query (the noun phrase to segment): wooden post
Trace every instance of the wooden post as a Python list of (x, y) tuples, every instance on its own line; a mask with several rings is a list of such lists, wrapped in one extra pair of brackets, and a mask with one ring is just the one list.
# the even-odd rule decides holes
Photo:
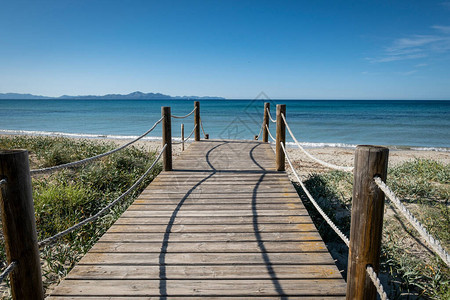
[(171, 112), (170, 107), (162, 107), (161, 109), (162, 117), (164, 117), (163, 121), (162, 122), (162, 145), (168, 144), (164, 152), (163, 153), (163, 170), (166, 171), (171, 171), (172, 169), (172, 147), (171, 124)]
[(35, 220), (31, 180), (27, 150), (0, 150), (0, 179), (6, 179), (6, 183), (1, 188), (1, 194), (0, 201), (6, 252), (8, 264), (15, 260), (17, 264), (10, 276), (11, 290), (13, 299), (44, 299), (41, 270)]
[(275, 107), (277, 107), (276, 116), (277, 123), (276, 124), (276, 163), (277, 171), (285, 171), (285, 154), (281, 146), (281, 142), (285, 147), (285, 124), (281, 116), (282, 113), (286, 118), (286, 105), (282, 104), (279, 104)]
[[(270, 104), (271, 103), (268, 102), (264, 103), (263, 126), (263, 137), (262, 141), (264, 142), (268, 142), (268, 137), (269, 119), (269, 115), (268, 109), (270, 112)], [(267, 129), (266, 127), (267, 124)]]
[(181, 127), (181, 150), (184, 151), (184, 125), (182, 122)]
[(194, 114), (194, 121), (195, 131), (194, 136), (195, 134), (195, 141), (200, 141), (200, 105), (199, 101), (195, 101), (194, 104), (194, 108), (195, 106), (196, 110)]
[(379, 270), (379, 263), (383, 223), (384, 201), (384, 193), (378, 188), (373, 179), (377, 174), (384, 181), (386, 180), (388, 157), (389, 150), (385, 147), (373, 146), (358, 146), (355, 153), (355, 159), (353, 193), (351, 216), (351, 225), (347, 281), (347, 299), (362, 299), (367, 300), (376, 299), (377, 292), (366, 272), (366, 266), (370, 264), (377, 273)]

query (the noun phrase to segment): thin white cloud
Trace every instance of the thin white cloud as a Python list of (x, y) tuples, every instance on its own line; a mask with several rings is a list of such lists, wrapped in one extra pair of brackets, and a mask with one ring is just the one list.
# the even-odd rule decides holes
[(430, 64), (424, 63), (420, 63), (415, 65), (416, 68), (425, 67), (429, 65)]
[(432, 28), (442, 32), (443, 33), (445, 33), (450, 34), (450, 26), (444, 26), (434, 25), (436, 26), (432, 26)]
[(450, 26), (435, 25), (431, 27), (435, 32), (434, 34), (426, 35), (414, 35), (394, 40), (390, 46), (385, 48), (384, 54), (376, 58), (369, 58), (369, 62), (378, 63), (425, 58), (438, 53), (444, 53), (450, 51)]
[(399, 74), (406, 76), (412, 75), (418, 72), (418, 70), (410, 70), (412, 71), (400, 72)]

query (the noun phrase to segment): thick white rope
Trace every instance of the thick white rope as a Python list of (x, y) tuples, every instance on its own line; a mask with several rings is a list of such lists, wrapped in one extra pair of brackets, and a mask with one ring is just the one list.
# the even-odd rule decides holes
[(193, 129), (187, 138), (186, 138), (180, 142), (172, 142), (172, 144), (180, 144), (185, 142), (189, 140), (192, 136), (195, 131), (195, 130), (197, 126), (196, 124)]
[(152, 127), (143, 134), (137, 138), (126, 144), (117, 148), (102, 154), (97, 155), (92, 157), (77, 161), (60, 165), (46, 168), (31, 170), (30, 172), (32, 176), (35, 175), (50, 172), (56, 171), (56, 170), (64, 168), (73, 167), (79, 165), (85, 164), (92, 161), (109, 155), (121, 150), (134, 143), (141, 139), (150, 133), (164, 118), (163, 116), (162, 118), (157, 121)]
[(188, 141), (192, 136), (194, 134), (195, 130), (197, 127), (197, 125), (195, 125), (193, 129), (187, 138), (184, 139), (184, 142)]
[(0, 275), (0, 283), (12, 272), (17, 265), (17, 263), (16, 261), (12, 261), (8, 266)]
[(0, 187), (4, 185), (5, 183), (6, 185), (6, 179), (2, 179), (1, 181), (0, 179)]
[(435, 252), (450, 268), (450, 255), (444, 250), (439, 241), (434, 238), (426, 229), (412, 214), (401, 202), (399, 198), (395, 194), (381, 179), (378, 175), (374, 180), (377, 185), (398, 209), (402, 214), (413, 226), (417, 230), (421, 236)]
[(342, 171), (351, 172), (353, 171), (353, 167), (348, 167), (340, 166), (328, 163), (317, 158), (316, 158), (306, 151), (300, 144), (295, 137), (290, 128), (285, 118), (284, 114), (280, 114), (284, 122), (289, 133), (299, 148), (301, 150), (310, 158), (318, 163), (323, 165), (329, 168), (338, 170)]
[(121, 200), (139, 186), (145, 178), (152, 170), (161, 157), (163, 153), (167, 146), (166, 143), (161, 150), (159, 154), (152, 164), (144, 174), (125, 192), (109, 204), (94, 215), (67, 229), (61, 232), (56, 234), (53, 236), (43, 240), (38, 243), (39, 247), (47, 245), (51, 243), (73, 231), (97, 219), (103, 215), (112, 208), (115, 204)]
[(271, 134), (269, 129), (267, 125), (266, 124), (266, 128), (268, 132), (268, 134), (273, 141), (276, 142), (276, 140)]
[(201, 129), (203, 133), (205, 139), (206, 139), (206, 135), (205, 131), (203, 127), (203, 124), (201, 118), (200, 119), (200, 123)]
[(276, 119), (274, 119), (271, 117), (270, 110), (268, 109), (266, 109), (270, 120), (271, 122), (276, 123)]
[(264, 126), (264, 122), (263, 122), (259, 133), (256, 137), (256, 140), (258, 140), (261, 135), (263, 131)]
[(329, 225), (344, 242), (348, 247), (349, 245), (349, 240), (333, 222), (325, 213), (320, 207), (312, 196), (306, 188), (293, 166), (288, 154), (283, 143), (281, 143), (281, 146), (285, 154), (286, 158), (286, 159), (292, 170), (294, 175), (298, 181), (307, 196), (311, 202), (317, 210)]
[(373, 266), (367, 265), (366, 267), (366, 271), (370, 278), (376, 288), (381, 300), (389, 300), (379, 279), (376, 273), (372, 267)]
[(171, 115), (172, 118), (179, 119), (183, 119), (188, 117), (193, 114), (196, 110), (197, 108), (195, 107), (191, 112), (186, 115), (182, 116)]

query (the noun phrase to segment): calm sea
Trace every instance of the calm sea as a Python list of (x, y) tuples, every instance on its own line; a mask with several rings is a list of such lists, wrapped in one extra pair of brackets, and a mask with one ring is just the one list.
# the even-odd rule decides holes
[[(419, 148), (431, 148), (443, 151), (449, 151), (441, 148), (450, 148), (450, 101), (377, 101), (271, 100), (272, 116), (275, 117), (275, 104), (286, 104), (287, 119), (298, 140), (306, 146), (330, 146), (351, 147), (358, 144), (370, 144)], [(0, 133), (7, 134), (21, 133), (32, 134), (57, 134), (92, 138), (99, 137), (124, 138), (135, 137), (146, 131), (161, 115), (161, 106), (170, 106), (174, 115), (185, 115), (193, 109), (193, 101), (185, 100), (0, 100)], [(201, 104), (201, 116), (206, 132), (210, 134), (210, 138), (243, 139), (251, 139), (260, 131), (263, 113), (264, 100), (203, 100)], [(189, 134), (193, 126), (193, 116), (183, 120), (173, 119), (173, 136), (180, 136), (180, 123), (185, 123), (185, 135)], [(160, 125), (151, 135), (150, 139), (158, 139), (161, 135)], [(275, 125), (271, 123), (271, 131), (275, 134)]]

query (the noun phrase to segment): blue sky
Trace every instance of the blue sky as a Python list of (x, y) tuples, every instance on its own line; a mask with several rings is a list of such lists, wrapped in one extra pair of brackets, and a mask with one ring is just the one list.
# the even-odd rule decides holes
[(30, 93), (50, 96), (141, 92), (159, 92), (172, 95), (208, 95), (232, 98), (254, 98), (262, 91), (272, 98), (289, 99), (450, 99), (450, 1), (391, 1), (352, 1), (348, 0), (319, 1), (126, 1), (66, 0), (40, 1), (0, 0), (0, 92)]

